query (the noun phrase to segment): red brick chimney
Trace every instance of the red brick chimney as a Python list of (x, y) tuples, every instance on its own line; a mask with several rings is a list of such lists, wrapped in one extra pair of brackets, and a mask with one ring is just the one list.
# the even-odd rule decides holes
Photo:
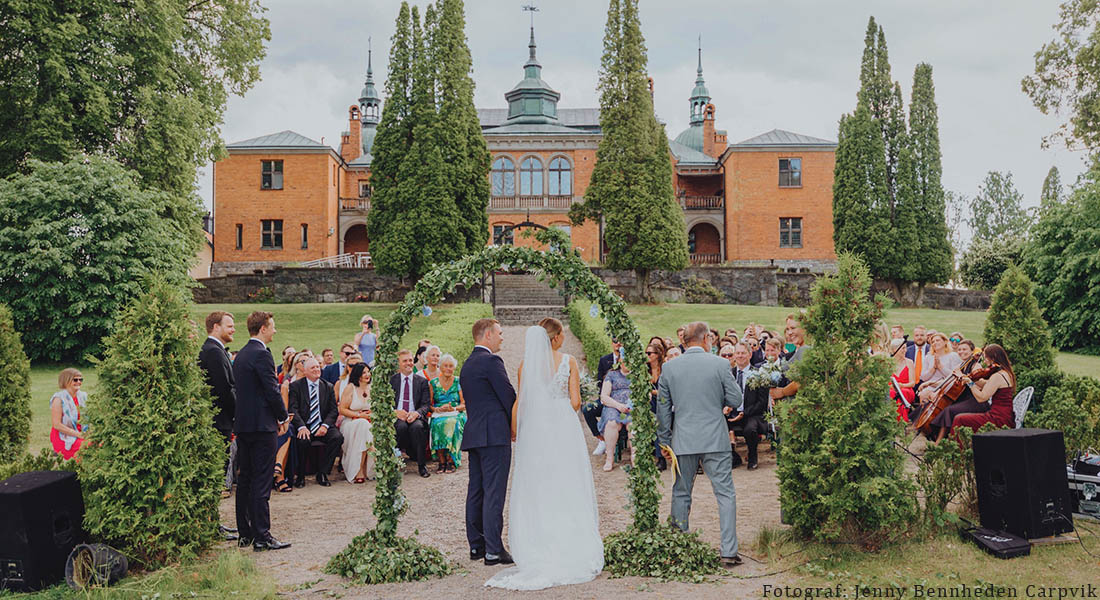
[(708, 103), (705, 107), (704, 111), (703, 130), (703, 153), (711, 157), (718, 157), (715, 146), (715, 107), (713, 103)]
[(342, 133), (341, 140), (340, 154), (345, 162), (350, 162), (359, 157), (362, 153), (360, 109), (358, 105), (351, 105), (349, 108), (349, 130)]

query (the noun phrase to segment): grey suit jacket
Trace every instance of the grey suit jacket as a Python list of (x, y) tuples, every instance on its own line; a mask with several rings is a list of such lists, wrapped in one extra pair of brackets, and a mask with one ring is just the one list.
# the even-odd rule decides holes
[[(729, 437), (723, 407), (730, 406), (736, 412), (743, 404), (742, 394), (732, 374), (728, 360), (710, 354), (697, 347), (691, 347), (680, 356), (664, 364), (659, 382), (659, 396), (657, 404), (658, 442), (667, 446), (670, 442), (673, 452), (678, 455), (729, 451)], [(673, 407), (675, 408), (674, 427), (668, 425), (673, 422)]]

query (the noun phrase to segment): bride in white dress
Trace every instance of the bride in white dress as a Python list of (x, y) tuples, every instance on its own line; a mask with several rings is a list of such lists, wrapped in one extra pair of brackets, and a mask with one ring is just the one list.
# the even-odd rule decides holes
[(554, 586), (587, 582), (595, 578), (603, 569), (603, 543), (598, 528), (598, 514), (591, 468), (583, 433), (577, 414), (580, 402), (578, 366), (574, 358), (558, 351), (564, 339), (561, 322), (548, 318), (526, 331), (524, 360), (518, 374), (520, 391), (513, 412), (513, 429), (516, 433), (514, 471), (509, 508), (509, 546), (516, 565), (495, 575), (484, 585), (513, 590), (536, 590)]

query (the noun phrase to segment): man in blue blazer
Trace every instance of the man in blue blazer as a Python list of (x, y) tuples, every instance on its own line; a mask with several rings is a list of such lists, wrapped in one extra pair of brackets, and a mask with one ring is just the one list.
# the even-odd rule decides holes
[(236, 503), (236, 513), (240, 547), (252, 543), (254, 551), (275, 550), (289, 547), (290, 543), (277, 541), (270, 533), (269, 501), (273, 479), (277, 436), (285, 433), (291, 420), (282, 401), (275, 373), (273, 357), (268, 347), (276, 331), (272, 313), (257, 311), (248, 316), (247, 328), (251, 338), (238, 354), (233, 363), (233, 374), (236, 386), (236, 398), (234, 430), (237, 435), (240, 474)]
[(501, 324), (493, 319), (481, 319), (474, 324), (472, 333), (476, 346), (464, 363), (460, 376), (467, 413), (461, 449), (469, 453), (469, 483), (466, 504), (466, 526), (471, 560), (483, 559), (486, 565), (513, 564), (513, 558), (504, 548), (501, 536), (503, 527), (503, 513), (514, 433), (511, 429), (511, 416), (516, 394), (511, 384), (502, 358), (497, 355), (503, 341)]
[(356, 353), (357, 349), (350, 343), (344, 343), (341, 348), (338, 361), (330, 365), (323, 367), (320, 378), (335, 386), (339, 379), (343, 374), (346, 367), (346, 362), (349, 356)]

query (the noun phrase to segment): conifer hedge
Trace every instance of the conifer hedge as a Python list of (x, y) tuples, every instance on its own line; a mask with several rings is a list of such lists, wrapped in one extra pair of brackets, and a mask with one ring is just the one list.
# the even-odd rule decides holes
[(31, 417), (30, 406), (30, 393), (29, 360), (24, 352), (19, 332), (15, 330), (11, 312), (6, 305), (0, 304), (0, 366), (0, 417), (0, 464), (15, 460), (25, 453), (27, 448)]
[(120, 313), (111, 333), (104, 341), (105, 355), (98, 363), (99, 381), (86, 414), (89, 435), (87, 444), (82, 448), (80, 474), (86, 505), (85, 528), (92, 536), (116, 547), (144, 568), (152, 568), (198, 555), (217, 539), (219, 497), (223, 479), (224, 443), (213, 427), (212, 401), (196, 361), (203, 336), (188, 317), (189, 299), (184, 289), (156, 279), (145, 286), (146, 291)]

